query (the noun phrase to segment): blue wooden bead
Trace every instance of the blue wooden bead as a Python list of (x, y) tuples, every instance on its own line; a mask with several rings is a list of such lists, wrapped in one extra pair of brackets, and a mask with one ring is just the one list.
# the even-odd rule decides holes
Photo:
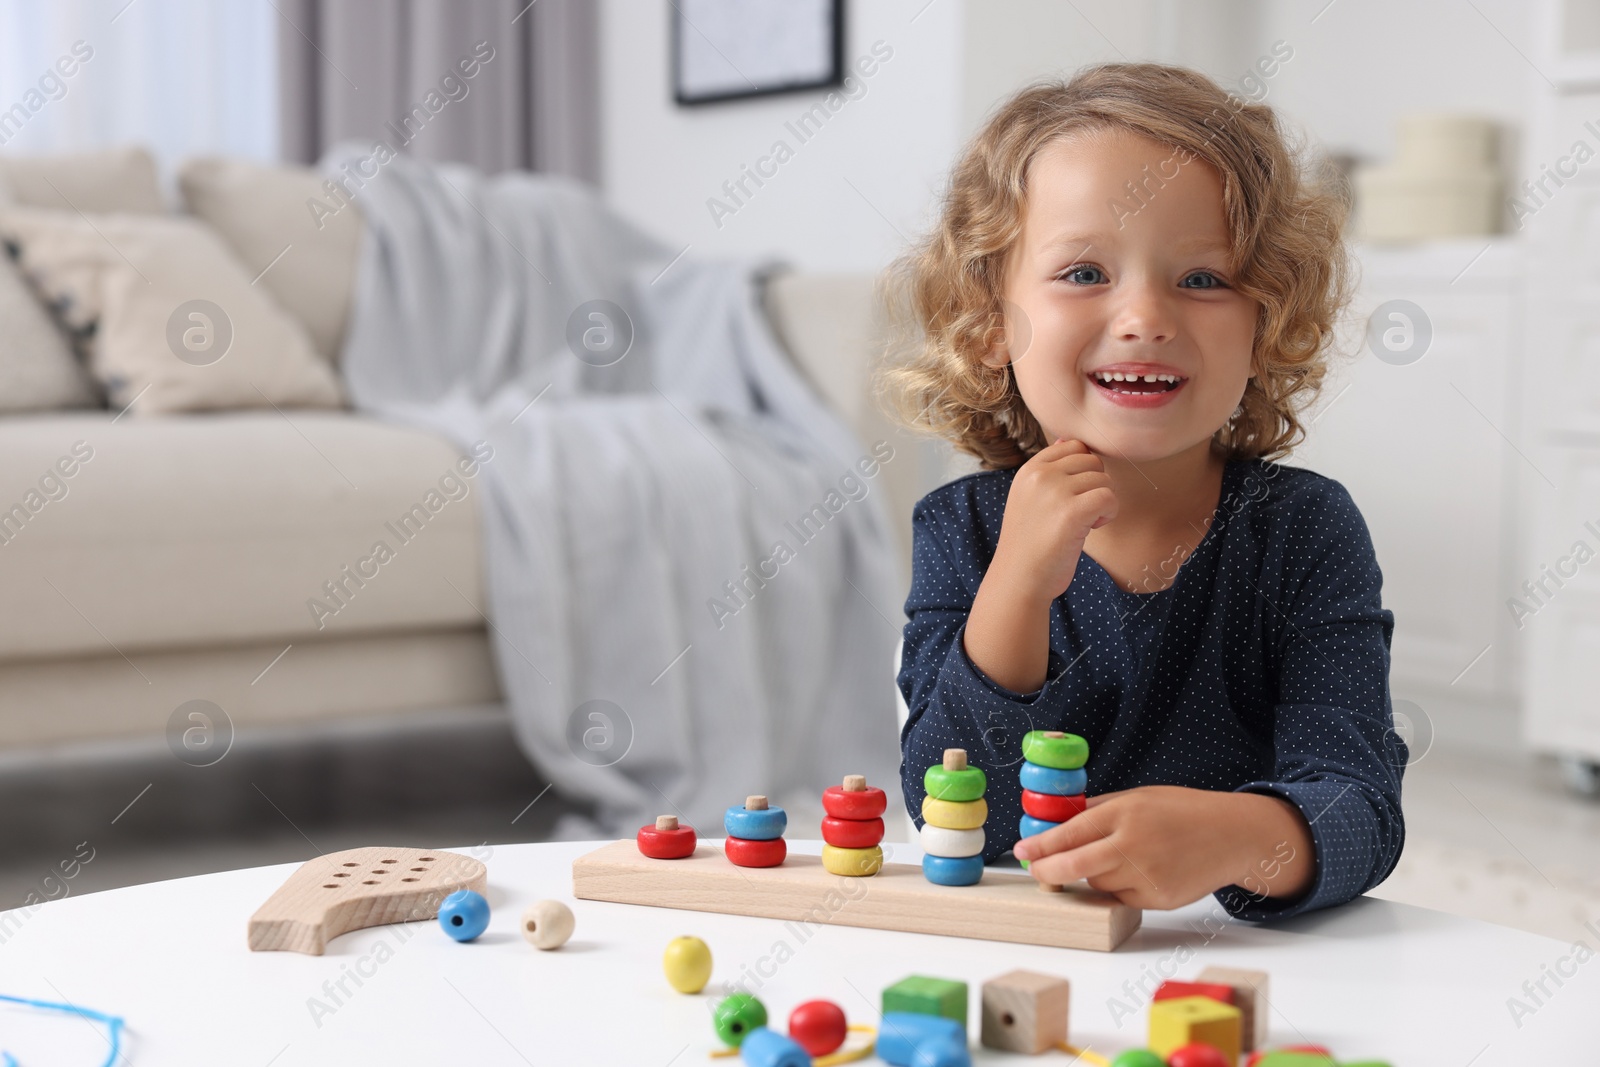
[(759, 1027), (748, 1031), (739, 1047), (740, 1055), (743, 1062), (751, 1067), (811, 1067), (812, 1059), (802, 1046), (789, 1037), (766, 1027)]
[(1087, 772), (1081, 768), (1074, 770), (1062, 770), (1047, 767), (1024, 760), (1020, 770), (1021, 787), (1040, 793), (1060, 795), (1073, 795), (1085, 793), (1087, 784)]
[(906, 1012), (889, 1012), (882, 1015), (874, 1053), (887, 1063), (900, 1067), (911, 1067), (919, 1047), (947, 1042), (964, 1046), (965, 1035), (963, 1026), (954, 1020), (940, 1016)]
[(962, 857), (948, 857), (925, 855), (923, 859), (923, 870), (926, 878), (934, 884), (950, 886), (963, 886), (976, 884), (980, 881), (985, 866), (982, 854)]
[(442, 901), (438, 913), (438, 921), (447, 934), (457, 941), (466, 942), (475, 939), (485, 931), (489, 922), (490, 910), (486, 900), (481, 894), (470, 890), (460, 890), (450, 894)]
[(1028, 837), (1045, 832), (1062, 824), (1039, 819), (1025, 814), (1020, 818), (1019, 829), (1019, 839)]
[(726, 808), (724, 826), (727, 836), (750, 840), (772, 840), (782, 837), (786, 829), (787, 817), (783, 808), (779, 807), (752, 810), (741, 805)]
[(966, 1045), (958, 1040), (941, 1037), (918, 1044), (914, 1052), (910, 1067), (971, 1067), (972, 1062), (970, 1052)]

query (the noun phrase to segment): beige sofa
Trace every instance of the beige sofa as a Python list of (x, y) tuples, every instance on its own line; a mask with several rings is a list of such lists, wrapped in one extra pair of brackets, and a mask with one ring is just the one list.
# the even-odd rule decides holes
[[(95, 409), (0, 416), (0, 512), (10, 507), (67, 457), (66, 492), (8, 529), (0, 558), (0, 748), (164, 735), (178, 705), (197, 698), (218, 704), (239, 730), (480, 705), (500, 698), (486, 634), (477, 493), (441, 511), (332, 617), (317, 621), (306, 604), (432, 487), (459, 457), (441, 438), (343, 411), (265, 409), (157, 417)], [(770, 283), (764, 301), (777, 333), (809, 379), (867, 443), (887, 438), (897, 452), (880, 477), (904, 555), (909, 550), (909, 514), (930, 467), (927, 446), (890, 427), (868, 396), (869, 365), (883, 335), (869, 277), (787, 274)], [(221, 233), (253, 275), (303, 217), (305, 197), (318, 180), (308, 171), (212, 160), (183, 172), (188, 205)], [(354, 245), (349, 240), (276, 265), (262, 280), (322, 345), (336, 344), (350, 287)], [(28, 183), (13, 181), (13, 197), (24, 200)], [(878, 606), (897, 621), (900, 604)], [(206, 200), (221, 188), (225, 205)]]

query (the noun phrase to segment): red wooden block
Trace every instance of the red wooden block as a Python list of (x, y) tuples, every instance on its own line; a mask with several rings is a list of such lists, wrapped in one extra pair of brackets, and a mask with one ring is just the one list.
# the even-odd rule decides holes
[(786, 844), (782, 837), (765, 840), (756, 840), (728, 837), (725, 842), (725, 853), (730, 862), (738, 866), (755, 868), (776, 866), (782, 863), (786, 856)]
[(837, 848), (870, 848), (880, 843), (885, 835), (885, 824), (881, 818), (858, 820), (838, 818), (830, 815), (825, 817), (820, 824), (823, 841)]
[(637, 845), (641, 853), (647, 857), (661, 859), (675, 859), (688, 857), (695, 853), (697, 842), (696, 832), (689, 826), (679, 826), (675, 816), (660, 816), (655, 825), (641, 826), (636, 838)]
[(1068, 795), (1045, 794), (1023, 788), (1022, 793), (1022, 805), (1026, 814), (1045, 821), (1057, 823), (1064, 822), (1085, 811), (1087, 798), (1084, 794)]
[(881, 817), (887, 809), (887, 797), (882, 789), (875, 787), (866, 787), (859, 790), (848, 790), (840, 785), (825, 790), (822, 796), (823, 806), (827, 815), (846, 820), (868, 820)]
[(1169, 980), (1161, 983), (1154, 993), (1153, 1000), (1157, 1001), (1181, 997), (1202, 996), (1231, 1005), (1235, 1005), (1235, 992), (1233, 988), (1222, 984)]

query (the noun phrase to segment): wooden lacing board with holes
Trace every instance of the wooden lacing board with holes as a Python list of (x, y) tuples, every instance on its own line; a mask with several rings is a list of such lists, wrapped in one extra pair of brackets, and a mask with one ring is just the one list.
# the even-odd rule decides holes
[(293, 951), (320, 956), (329, 940), (351, 930), (380, 925), (436, 918), (441, 901), (449, 894), (466, 888), (481, 893), (486, 889), (486, 868), (481, 861), (452, 852), (409, 848), (363, 847), (324, 855), (305, 862), (248, 920), (248, 946), (253, 951)]

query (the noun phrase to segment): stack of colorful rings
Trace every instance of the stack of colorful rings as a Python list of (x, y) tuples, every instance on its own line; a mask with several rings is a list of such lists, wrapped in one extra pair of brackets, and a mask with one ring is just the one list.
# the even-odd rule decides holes
[(770, 807), (764, 795), (750, 795), (742, 807), (730, 807), (725, 811), (724, 826), (726, 832), (725, 853), (731, 863), (744, 867), (770, 867), (780, 865), (786, 857), (786, 844), (783, 837), (787, 822), (786, 812), (780, 807)]
[[(1083, 769), (1089, 755), (1087, 742), (1081, 736), (1061, 731), (1029, 731), (1022, 740), (1023, 760), (1020, 773), (1022, 789), (1021, 801), (1024, 812), (1019, 825), (1019, 839), (1043, 833), (1085, 811), (1087, 776)], [(1029, 862), (1021, 861), (1025, 869)]]
[(986, 777), (980, 768), (968, 765), (966, 750), (953, 748), (944, 750), (942, 764), (929, 767), (925, 773), (924, 782), (926, 793), (921, 810), (924, 821), (920, 834), (925, 878), (937, 885), (964, 886), (979, 883), (983, 872), (985, 836), (983, 828), (988, 812), (985, 799)]
[(823, 840), (822, 860), (824, 868), (833, 875), (868, 876), (877, 874), (883, 862), (880, 843), (886, 831), (882, 816), (887, 806), (887, 795), (882, 789), (867, 786), (863, 775), (846, 775), (841, 786), (830, 787), (821, 795), (825, 816), (820, 826)]

